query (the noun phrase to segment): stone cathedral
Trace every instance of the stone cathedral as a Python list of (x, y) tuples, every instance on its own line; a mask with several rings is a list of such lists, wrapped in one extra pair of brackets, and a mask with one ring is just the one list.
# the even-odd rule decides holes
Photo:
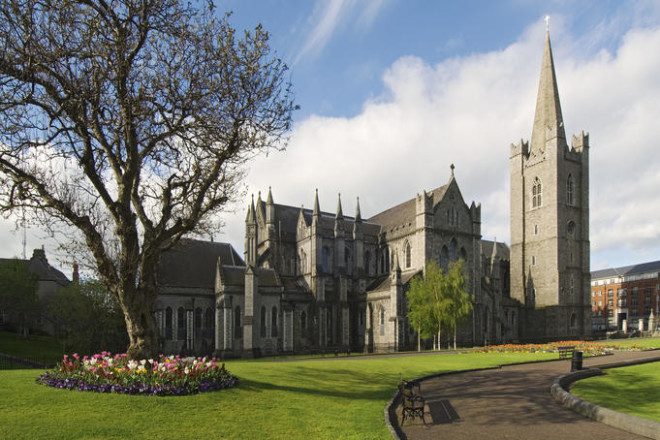
[(432, 259), (445, 269), (451, 261), (463, 259), (467, 288), (473, 299), (473, 311), (456, 332), (459, 345), (479, 345), (512, 341), (551, 340), (584, 336), (590, 333), (588, 175), (588, 134), (575, 135), (569, 148), (564, 130), (549, 35), (546, 38), (531, 141), (511, 145), (511, 245), (481, 239), (481, 205), (463, 199), (452, 164), (446, 183), (369, 217), (363, 216), (357, 199), (353, 216), (345, 215), (340, 195), (333, 210), (322, 210), (318, 192), (314, 194), (313, 210), (276, 203), (269, 187), (265, 201), (260, 194), (248, 204), (245, 225), (245, 251), (242, 259), (230, 244), (186, 239), (162, 257), (159, 279), (160, 289), (156, 311), (164, 352), (212, 352), (223, 357), (244, 357), (316, 351), (397, 351), (414, 349), (418, 337), (407, 320), (406, 292), (412, 277), (424, 275), (425, 264)]

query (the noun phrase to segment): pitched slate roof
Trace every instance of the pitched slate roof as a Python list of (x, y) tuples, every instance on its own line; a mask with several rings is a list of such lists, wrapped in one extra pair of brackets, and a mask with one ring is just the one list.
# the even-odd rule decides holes
[(213, 289), (215, 284), (215, 277), (218, 260), (223, 264), (235, 266), (245, 266), (244, 262), (230, 244), (189, 239), (181, 239), (175, 247), (162, 254), (158, 270), (158, 282), (159, 286), (194, 288), (202, 288)]
[[(373, 281), (366, 289), (367, 292), (388, 291), (390, 290), (391, 282), (388, 275), (382, 275), (382, 276)], [(417, 275), (422, 273), (421, 269), (416, 271), (409, 271), (401, 273), (401, 281), (403, 285), (409, 283), (412, 278)]]
[[(412, 198), (400, 204), (386, 210), (368, 219), (368, 223), (373, 223), (381, 225), (383, 231), (388, 231), (398, 226), (409, 224), (407, 223), (415, 224), (416, 208), (416, 199)], [(433, 205), (439, 203), (444, 196), (448, 188), (449, 184), (445, 184), (426, 193), (433, 196)]]
[(70, 281), (65, 274), (53, 267), (49, 264), (44, 251), (41, 249), (35, 249), (33, 255), (29, 260), (5, 258), (0, 258), (0, 265), (7, 264), (17, 261), (27, 266), (28, 271), (36, 276), (39, 281), (51, 281), (63, 286), (69, 285)]
[[(218, 267), (221, 284), (228, 286), (241, 287), (245, 285), (245, 276), (247, 267), (243, 266), (219, 265)], [(260, 268), (255, 269), (257, 276), (259, 287), (281, 287), (282, 283), (274, 269)]]
[[(509, 248), (505, 243), (501, 242), (496, 242), (497, 245), (496, 250), (496, 256), (502, 260), (510, 260), (510, 252)], [(495, 242), (487, 240), (481, 240), (481, 251), (482, 255), (488, 258), (491, 258), (493, 251), (493, 245)]]
[(591, 279), (609, 278), (612, 277), (627, 276), (651, 272), (660, 272), (660, 259), (659, 261), (655, 261), (620, 267), (603, 269), (591, 272)]

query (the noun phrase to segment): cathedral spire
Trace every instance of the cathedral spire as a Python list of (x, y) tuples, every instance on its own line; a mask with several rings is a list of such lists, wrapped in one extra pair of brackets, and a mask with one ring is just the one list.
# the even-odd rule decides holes
[(541, 69), (534, 122), (532, 132), (531, 147), (532, 151), (544, 151), (548, 142), (556, 138), (558, 139), (558, 145), (565, 144), (566, 140), (555, 71), (549, 31), (547, 29), (546, 34), (543, 58)]
[(357, 197), (357, 201), (355, 218), (355, 222), (361, 222), (361, 214), (359, 197)]
[(336, 219), (343, 219), (343, 214), (341, 202), (341, 193), (338, 193), (338, 201), (336, 215)]

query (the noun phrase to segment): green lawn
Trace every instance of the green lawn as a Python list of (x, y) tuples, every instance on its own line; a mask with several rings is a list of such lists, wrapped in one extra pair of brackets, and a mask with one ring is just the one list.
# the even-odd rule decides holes
[(63, 356), (62, 347), (55, 338), (48, 336), (37, 336), (33, 335), (27, 340), (20, 337), (14, 333), (4, 331), (0, 331), (0, 353), (2, 353), (17, 357), (35, 359), (43, 363), (59, 362)]
[(590, 402), (615, 410), (660, 422), (660, 362), (654, 362), (627, 367), (604, 370), (605, 375), (577, 381), (571, 389), (572, 393)]
[(240, 377), (241, 383), (238, 388), (184, 397), (151, 397), (88, 393), (54, 389), (34, 383), (38, 370), (14, 370), (0, 372), (0, 438), (20, 439), (127, 438), (207, 438), (368, 439), (389, 438), (383, 419), (383, 408), (393, 393), (400, 376), (410, 378), (435, 372), (485, 367), (521, 361), (556, 358), (556, 354), (524, 354), (470, 353), (466, 354), (451, 354), (278, 362), (274, 361), (236, 361), (227, 363), (229, 370)]
[(602, 343), (608, 345), (612, 345), (624, 348), (631, 346), (636, 346), (644, 348), (660, 348), (660, 337), (655, 337), (651, 338), (641, 338), (619, 339), (611, 339), (600, 341), (595, 341), (598, 343)]

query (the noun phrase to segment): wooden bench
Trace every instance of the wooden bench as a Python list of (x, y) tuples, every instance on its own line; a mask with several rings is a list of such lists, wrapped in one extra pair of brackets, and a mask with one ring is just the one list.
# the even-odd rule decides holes
[(560, 346), (559, 348), (558, 346), (559, 358), (562, 359), (571, 359), (576, 348), (575, 346)]
[(421, 388), (419, 382), (415, 381), (408, 381), (402, 380), (399, 385), (399, 390), (402, 400), (402, 418), (401, 424), (402, 426), (406, 419), (414, 420), (416, 417), (420, 417), (425, 424), (426, 422), (424, 418), (425, 412), (425, 400), (421, 394)]

